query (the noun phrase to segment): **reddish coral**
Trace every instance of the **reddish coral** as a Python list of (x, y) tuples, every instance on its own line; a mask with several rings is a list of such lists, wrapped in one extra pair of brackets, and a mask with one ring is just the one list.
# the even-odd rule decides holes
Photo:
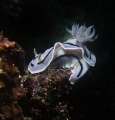
[(20, 86), (18, 86), (12, 89), (12, 99), (13, 101), (17, 101), (21, 98), (25, 96), (25, 90)]
[(21, 111), (20, 107), (16, 104), (14, 103), (13, 103), (10, 105), (2, 106), (1, 109), (3, 113), (5, 119), (10, 118), (14, 119), (15, 120), (22, 120)]
[[(9, 72), (9, 69), (11, 69), (12, 66), (13, 73), (11, 74), (15, 74), (15, 70), (17, 73), (17, 69), (15, 69), (17, 66), (21, 74), (24, 74), (24, 66), (25, 60), (24, 62), (25, 57), (24, 52), (20, 46), (15, 42), (12, 42), (8, 40), (8, 38), (3, 37), (5, 36), (0, 35), (0, 61), (5, 64), (1, 65), (3, 64), (0, 64), (0, 68), (3, 69), (5, 69), (6, 72)], [(5, 68), (3, 67), (6, 66)], [(6, 69), (7, 67), (7, 71)], [(9, 65), (9, 68), (8, 67)]]
[(4, 119), (11, 118), (17, 120), (21, 120), (22, 118), (22, 113), (20, 107), (18, 105), (18, 101), (21, 97), (25, 96), (25, 91), (21, 86), (21, 75), (25, 74), (24, 73), (24, 52), (20, 46), (15, 42), (12, 42), (7, 39), (9, 38), (6, 38), (2, 35), (0, 35), (0, 96), (0, 102), (2, 117)]
[(73, 111), (73, 106), (71, 102), (71, 94), (72, 86), (70, 83), (68, 78), (70, 77), (72, 68), (49, 68), (41, 73), (31, 75), (26, 69), (25, 73), (24, 66), (24, 52), (20, 46), (15, 42), (12, 42), (8, 40), (9, 39), (2, 36), (4, 35), (0, 35), (0, 118), (3, 119), (24, 120), (22, 119), (29, 120), (48, 120), (46, 119), (53, 120), (57, 120), (72, 119), (71, 117), (72, 109)]
[(17, 43), (9, 41), (7, 37), (6, 39), (3, 35), (0, 35), (0, 49), (5, 49), (7, 47), (12, 47)]

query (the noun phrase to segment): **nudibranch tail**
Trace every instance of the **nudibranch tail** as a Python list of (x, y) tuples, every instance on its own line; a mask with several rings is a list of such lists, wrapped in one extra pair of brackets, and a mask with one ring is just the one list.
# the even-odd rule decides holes
[(72, 30), (69, 30), (66, 28), (69, 33), (71, 33), (73, 37), (69, 39), (65, 42), (63, 43), (57, 42), (53, 45), (55, 46), (48, 49), (43, 53), (37, 54), (37, 52), (35, 48), (34, 50), (35, 58), (31, 61), (28, 67), (28, 69), (32, 74), (37, 73), (44, 71), (47, 67), (52, 67), (54, 68), (59, 67), (63, 68), (67, 67), (68, 68), (72, 68), (72, 74), (69, 79), (72, 85), (73, 84), (74, 84), (76, 80), (77, 80), (83, 76), (86, 73), (90, 66), (95, 66), (96, 60), (96, 58), (94, 54), (88, 50), (88, 48), (83, 44), (88, 41), (92, 41), (98, 37), (96, 35), (94, 38), (95, 32), (95, 30), (93, 26), (91, 26), (87, 28), (85, 24), (80, 26), (79, 25), (74, 23), (73, 27), (72, 25)]

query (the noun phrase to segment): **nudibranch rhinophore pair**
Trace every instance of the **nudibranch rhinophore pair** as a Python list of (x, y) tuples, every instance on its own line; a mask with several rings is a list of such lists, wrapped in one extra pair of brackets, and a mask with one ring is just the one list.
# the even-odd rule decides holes
[(95, 32), (95, 30), (93, 26), (87, 28), (84, 23), (84, 25), (79, 26), (79, 24), (75, 24), (75, 22), (72, 27), (72, 30), (69, 30), (66, 28), (67, 31), (72, 34), (73, 37), (69, 39), (65, 42), (63, 43), (57, 42), (53, 45), (55, 46), (48, 49), (42, 54), (37, 54), (36, 50), (34, 49), (35, 58), (29, 63), (28, 70), (32, 73), (30, 74), (38, 73), (43, 71), (48, 67), (69, 67), (67, 68), (73, 67), (72, 72), (73, 73), (70, 77), (69, 79), (72, 85), (73, 84), (74, 84), (76, 80), (77, 80), (83, 76), (87, 71), (90, 66), (95, 66), (96, 60), (96, 58), (94, 54), (88, 50), (88, 48), (83, 44), (88, 41), (92, 41), (96, 39), (97, 37), (96, 35), (94, 38)]

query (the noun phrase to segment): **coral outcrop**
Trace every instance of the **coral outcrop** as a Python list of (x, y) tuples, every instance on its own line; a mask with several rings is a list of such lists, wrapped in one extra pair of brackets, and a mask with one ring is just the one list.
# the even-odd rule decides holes
[(28, 70), (25, 70), (25, 59), (24, 61), (25, 56), (24, 52), (20, 46), (15, 42), (12, 42), (8, 40), (10, 39), (4, 37), (2, 32), (1, 31), (0, 40), (0, 119), (3, 120), (3, 119), (10, 120), (8, 119), (15, 120), (48, 120), (46, 119), (53, 120), (57, 120), (72, 119), (72, 115), (73, 107), (71, 96), (72, 86), (70, 83), (69, 79), (68, 79), (72, 73), (71, 70), (74, 68), (48, 68), (43, 72), (31, 75)]
[(26, 110), (28, 109), (28, 105), (29, 105), (31, 113), (30, 115), (29, 113), (29, 117), (32, 116), (33, 120), (48, 120), (46, 119), (53, 120), (58, 120), (71, 119), (71, 115), (70, 114), (73, 109), (73, 107), (71, 103), (70, 105), (71, 98), (70, 94), (72, 89), (72, 86), (68, 79), (71, 74), (71, 69), (65, 68), (66, 69), (60, 68), (61, 69), (55, 68), (48, 68), (48, 69), (41, 73), (35, 74), (34, 75), (26, 74), (23, 78), (23, 82), (24, 80), (23, 86), (25, 89), (27, 93), (27, 96), (25, 100), (27, 106), (22, 109), (24, 110), (27, 117), (28, 113)]
[(1, 119), (9, 119), (21, 120), (22, 118), (22, 111), (21, 107), (18, 106), (18, 101), (21, 97), (25, 96), (25, 91), (21, 86), (21, 75), (25, 74), (24, 73), (24, 52), (20, 46), (15, 42), (12, 42), (7, 39), (9, 38), (5, 38), (2, 34), (2, 32), (1, 31), (0, 40), (0, 113)]

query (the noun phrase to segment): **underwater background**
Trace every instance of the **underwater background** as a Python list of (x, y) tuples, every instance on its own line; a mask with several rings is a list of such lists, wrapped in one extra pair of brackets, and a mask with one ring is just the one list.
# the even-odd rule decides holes
[[(115, 46), (115, 42), (114, 38), (115, 34), (115, 13), (114, 0), (55, 0), (0, 0), (0, 31), (3, 31), (3, 35), (9, 39), (10, 41), (14, 41), (18, 43), (22, 47), (25, 52), (25, 65), (27, 66), (33, 57), (34, 57), (33, 50), (35, 47), (39, 54), (43, 52), (47, 49), (51, 47), (57, 42), (64, 42), (72, 36), (66, 31), (66, 26), (70, 29), (74, 22), (79, 23), (80, 25), (85, 23), (87, 27), (93, 25), (96, 31), (98, 37), (94, 42), (90, 43), (86, 43), (89, 49), (95, 54), (97, 61), (95, 67), (91, 67), (85, 75), (81, 79), (77, 81), (73, 87), (71, 98), (74, 105), (74, 109), (72, 113), (67, 113), (71, 115), (71, 120), (114, 120), (115, 106), (115, 77), (114, 73), (115, 49), (114, 51)], [(32, 120), (37, 120), (37, 117)], [(63, 118), (62, 118), (62, 120), (68, 120)], [(70, 120), (70, 118), (67, 119)]]

